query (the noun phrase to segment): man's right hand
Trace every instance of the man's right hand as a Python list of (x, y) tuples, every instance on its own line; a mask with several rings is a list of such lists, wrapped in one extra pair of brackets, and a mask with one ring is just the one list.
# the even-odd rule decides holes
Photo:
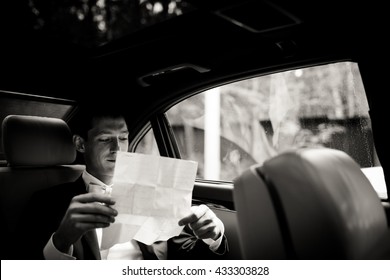
[(83, 236), (88, 231), (94, 229), (107, 227), (116, 220), (114, 217), (118, 214), (116, 210), (110, 207), (116, 203), (111, 197), (105, 194), (95, 193), (88, 193), (76, 196), (72, 199), (68, 208), (61, 222), (59, 227), (53, 236), (53, 242), (55, 247), (62, 252), (68, 252), (70, 246)]

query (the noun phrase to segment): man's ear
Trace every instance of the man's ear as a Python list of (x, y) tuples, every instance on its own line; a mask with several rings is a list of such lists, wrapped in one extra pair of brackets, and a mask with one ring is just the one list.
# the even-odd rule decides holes
[(85, 151), (85, 142), (83, 138), (81, 136), (77, 135), (73, 135), (73, 142), (76, 148), (76, 150), (82, 153), (86, 152)]

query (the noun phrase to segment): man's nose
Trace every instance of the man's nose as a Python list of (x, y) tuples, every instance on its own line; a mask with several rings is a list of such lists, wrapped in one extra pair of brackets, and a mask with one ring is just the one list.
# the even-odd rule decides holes
[(112, 144), (111, 147), (111, 152), (123, 151), (127, 151), (128, 148), (127, 145), (121, 144), (121, 140), (120, 142), (119, 138), (113, 138)]
[(116, 152), (121, 150), (119, 143), (119, 139), (115, 137), (112, 139), (111, 146), (111, 150), (112, 152)]

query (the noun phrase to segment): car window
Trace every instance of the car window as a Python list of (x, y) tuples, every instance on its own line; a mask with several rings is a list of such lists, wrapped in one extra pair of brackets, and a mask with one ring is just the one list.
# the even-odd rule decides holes
[(49, 34), (63, 40), (69, 40), (71, 43), (90, 48), (103, 45), (109, 42), (127, 35), (157, 24), (162, 23), (171, 19), (195, 10), (189, 1), (179, 0), (159, 1), (137, 0), (111, 1), (55, 1), (50, 4), (50, 9), (48, 9), (46, 1), (34, 1), (32, 0), (27, 3), (33, 14), (28, 20), (36, 31), (45, 31)]
[(138, 153), (149, 154), (159, 155), (159, 153), (155, 137), (152, 129), (149, 129), (146, 134), (142, 137), (141, 141), (136, 146), (134, 152)]
[(354, 158), (371, 181), (381, 197), (387, 197), (382, 168), (376, 154), (372, 136), (369, 108), (358, 66), (352, 62), (341, 62), (293, 70), (252, 78), (228, 84), (208, 90), (187, 99), (170, 108), (166, 113), (175, 135), (183, 159), (198, 161), (198, 179), (225, 181), (231, 181), (254, 163), (260, 163), (290, 148), (309, 146), (327, 147), (342, 150)]

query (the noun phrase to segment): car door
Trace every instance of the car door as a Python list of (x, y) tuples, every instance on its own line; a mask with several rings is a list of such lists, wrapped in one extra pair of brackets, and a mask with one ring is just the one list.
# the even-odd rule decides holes
[(321, 65), (307, 66), (268, 75), (245, 77), (238, 80), (225, 81), (223, 85), (218, 85), (189, 94), (187, 98), (173, 102), (151, 118), (148, 124), (131, 145), (130, 150), (137, 152), (156, 153), (165, 156), (198, 161), (198, 171), (193, 193), (194, 203), (207, 203), (224, 222), (231, 250), (228, 258), (237, 259), (241, 258), (237, 231), (238, 227), (233, 198), (234, 179), (252, 165), (261, 164), (266, 160), (289, 149), (307, 146), (326, 147), (341, 150), (350, 155), (359, 165), (383, 201), (387, 200), (387, 191), (382, 168), (376, 153), (369, 114), (369, 107), (357, 63), (346, 61)]

